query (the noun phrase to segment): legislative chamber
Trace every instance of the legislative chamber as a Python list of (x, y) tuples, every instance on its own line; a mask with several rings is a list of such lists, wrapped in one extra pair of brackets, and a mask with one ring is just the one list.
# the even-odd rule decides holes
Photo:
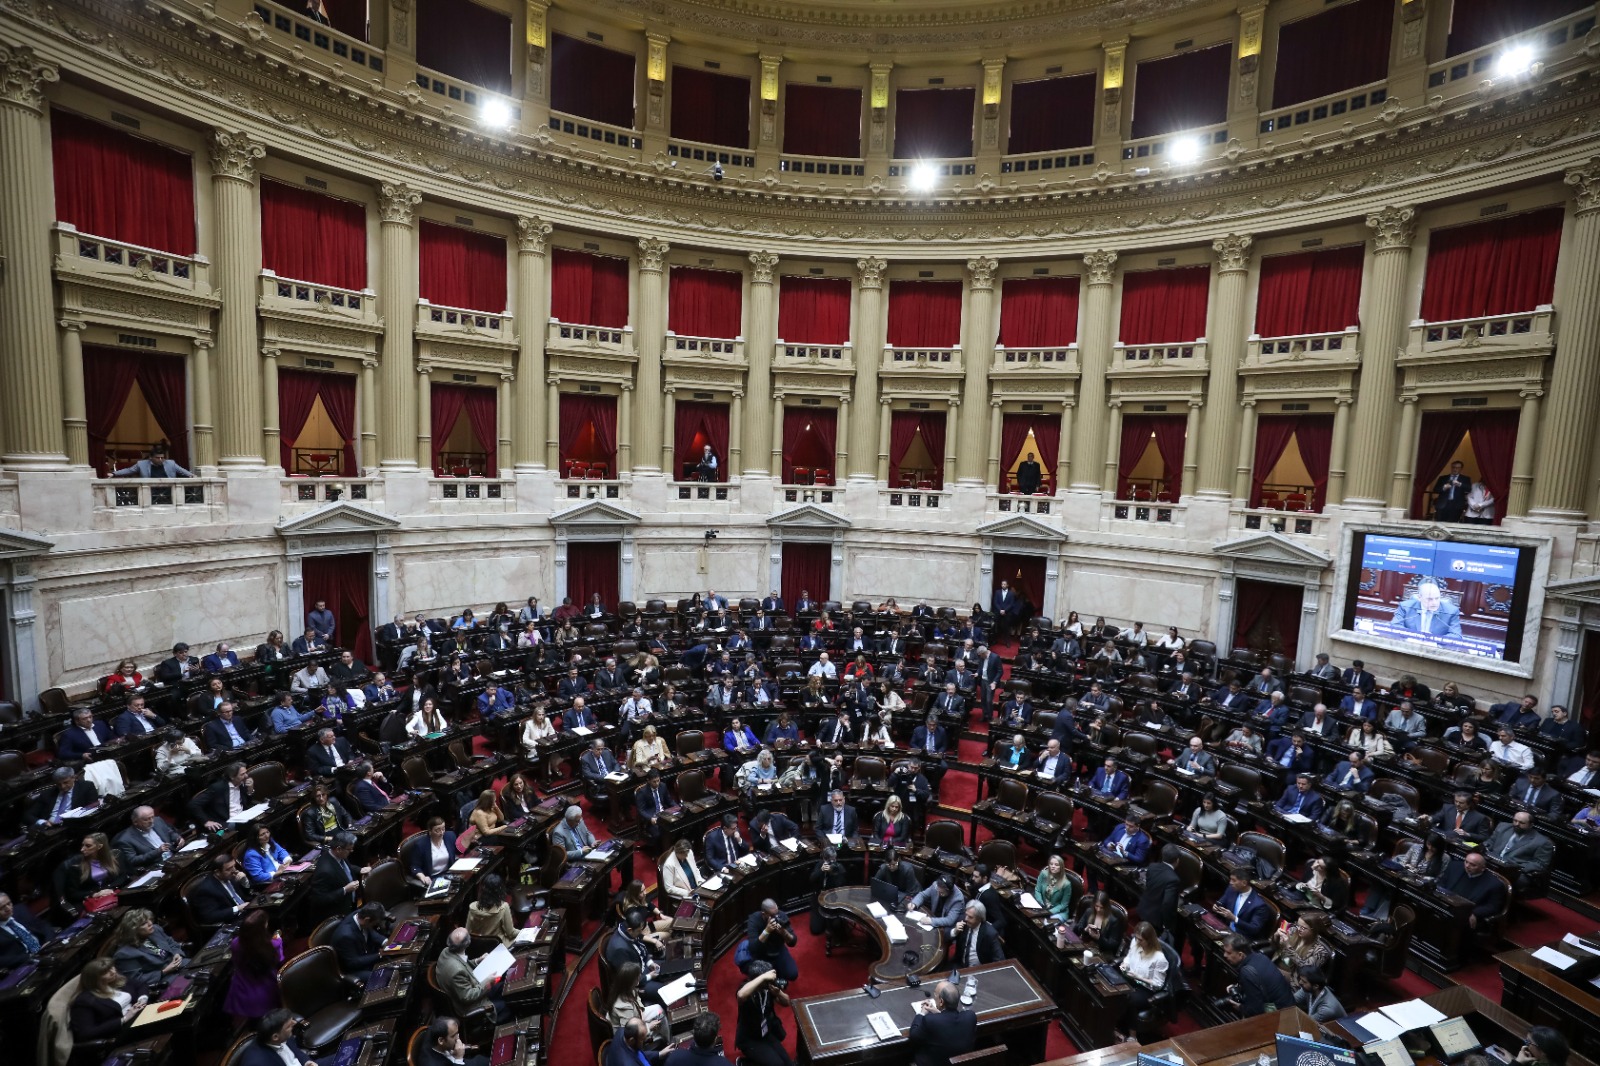
[(0, 19), (0, 1030), (16, 1062), (76, 1066), (1596, 1066), (1600, 1042), (1600, 4), (1556, 0), (11, 0)]

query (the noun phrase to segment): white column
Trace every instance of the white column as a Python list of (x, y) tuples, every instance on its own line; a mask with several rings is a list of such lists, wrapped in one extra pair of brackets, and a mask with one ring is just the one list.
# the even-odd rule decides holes
[(213, 265), (214, 286), (222, 293), (223, 305), (217, 317), (216, 371), (220, 464), (226, 468), (259, 468), (264, 467), (263, 372), (268, 366), (258, 349), (255, 290), (260, 263), (260, 233), (255, 176), (256, 161), (265, 155), (265, 147), (246, 132), (215, 130), (211, 133), (210, 156), (216, 225), (216, 261)]

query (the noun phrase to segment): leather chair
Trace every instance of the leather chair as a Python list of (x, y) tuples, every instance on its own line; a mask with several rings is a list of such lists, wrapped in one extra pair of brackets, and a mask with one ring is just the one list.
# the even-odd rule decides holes
[(1262, 777), (1259, 771), (1254, 768), (1237, 763), (1224, 761), (1219, 766), (1216, 780), (1219, 787), (1219, 793), (1225, 793), (1231, 790), (1236, 790), (1233, 799), (1243, 802), (1259, 799), (1262, 793)]
[(976, 861), (989, 867), (991, 871), (1002, 866), (1015, 869), (1017, 862), (1016, 844), (1008, 840), (994, 838), (985, 842), (977, 852)]
[[(420, 1066), (421, 1060), (421, 1052), (427, 1039), (428, 1026), (423, 1026), (412, 1033), (406, 1044), (406, 1056), (407, 1066)], [(603, 1063), (597, 1065), (603, 1066)]]
[(456, 1017), (460, 1026), (462, 1039), (469, 1044), (486, 1047), (493, 1042), (495, 1009), (486, 996), (468, 1011), (460, 1012), (450, 995), (438, 984), (435, 970), (437, 962), (429, 962), (425, 967), (427, 984), (434, 1006), (435, 1016), (443, 1015)]
[(677, 733), (674, 742), (676, 753), (680, 756), (686, 756), (705, 750), (705, 739), (704, 732), (700, 730), (684, 730)]
[(642, 613), (648, 617), (655, 617), (665, 615), (667, 608), (665, 600), (657, 598), (647, 600)]
[(1173, 866), (1179, 877), (1182, 885), (1179, 895), (1179, 903), (1185, 902), (1202, 887), (1205, 870), (1204, 860), (1195, 852), (1185, 847), (1178, 846), (1178, 854), (1174, 857)]
[(363, 881), (363, 895), (367, 902), (380, 902), (396, 920), (402, 920), (416, 916), (419, 908), (413, 900), (414, 886), (407, 880), (404, 866), (398, 859), (387, 859), (375, 865)]
[(1320, 702), (1324, 702), (1324, 693), (1319, 689), (1303, 684), (1297, 684), (1290, 687), (1287, 692), (1287, 698), (1290, 703), (1299, 706), (1311, 707)]
[(41, 713), (45, 716), (51, 717), (60, 716), (64, 718), (69, 716), (70, 706), (67, 695), (63, 688), (53, 687), (40, 691), (39, 698)]
[(539, 869), (538, 887), (548, 893), (559, 880), (567, 865), (566, 849), (552, 841), (548, 846), (548, 851), (544, 862)]
[(705, 783), (705, 775), (703, 771), (696, 769), (681, 772), (676, 780), (679, 803), (687, 803), (703, 799), (707, 794), (707, 789)]
[(1266, 664), (1273, 670), (1275, 677), (1282, 678), (1293, 672), (1294, 667), (1293, 661), (1280, 653), (1274, 653), (1268, 657)]
[(884, 759), (880, 757), (863, 755), (856, 758), (852, 770), (853, 783), (879, 784), (887, 780), (887, 766)]
[(929, 823), (925, 831), (924, 844), (937, 852), (969, 857), (971, 853), (965, 843), (964, 828), (962, 824), (948, 819), (939, 819)]
[(412, 755), (404, 759), (401, 766), (402, 773), (408, 787), (414, 789), (431, 791), (433, 775), (426, 762), (421, 756)]
[(610, 1039), (614, 1031), (601, 1004), (602, 989), (596, 987), (590, 989), (586, 998), (588, 1029), (592, 1047), (597, 1051)]
[(1208, 667), (1216, 661), (1217, 649), (1215, 643), (1209, 640), (1196, 639), (1190, 641), (1187, 647), (1187, 658), (1191, 660), (1200, 660)]
[(1419, 744), (1410, 749), (1428, 775), (1443, 777), (1449, 772), (1450, 758), (1449, 754), (1442, 750), (1426, 744)]
[(0, 751), (0, 782), (9, 782), (15, 780), (28, 772), (28, 768), (26, 758), (21, 751), (14, 750)]
[(189, 896), (203, 878), (210, 876), (209, 871), (203, 871), (192, 876), (185, 881), (180, 888), (178, 895), (183, 926), (190, 932), (190, 939), (198, 944), (207, 940), (219, 929), (221, 925), (200, 922), (189, 902)]
[(864, 600), (858, 600), (852, 602), (851, 610), (858, 620), (873, 613), (873, 606), (870, 601)]
[(1009, 808), (1014, 811), (1022, 811), (1028, 807), (1029, 788), (1026, 783), (1012, 778), (999, 780), (994, 795), (994, 805)]
[(1422, 811), (1420, 794), (1415, 786), (1407, 782), (1379, 776), (1370, 787), (1367, 795), (1372, 798), (1380, 798), (1392, 795), (1401, 797), (1413, 813)]
[(278, 982), (283, 1005), (301, 1019), (298, 1036), (301, 1047), (313, 1057), (334, 1049), (344, 1034), (359, 1017), (360, 984), (342, 974), (333, 948), (319, 945), (284, 963), (279, 971)]
[(620, 620), (626, 621), (630, 621), (639, 614), (639, 610), (636, 604), (632, 601), (620, 601), (617, 606), (616, 615)]
[(1237, 844), (1251, 848), (1259, 857), (1267, 860), (1281, 871), (1285, 866), (1286, 847), (1282, 841), (1268, 834), (1254, 831), (1240, 834)]
[(1051, 792), (1041, 792), (1034, 795), (1034, 811), (1037, 817), (1056, 823), (1065, 831), (1070, 831), (1073, 819), (1074, 805), (1071, 799), (1063, 794)]
[[(605, 1066), (607, 1059), (607, 1054), (611, 1041), (608, 1039), (597, 1048), (595, 1058), (596, 1066)], [(743, 1062), (742, 1056), (734, 1066), (742, 1066)]]
[(254, 1032), (248, 1029), (232, 1043), (221, 1061), (221, 1066), (238, 1066), (246, 1049), (256, 1038)]
[(248, 773), (254, 788), (254, 797), (258, 803), (273, 799), (283, 794), (288, 788), (285, 776), (285, 768), (282, 762), (268, 761), (248, 768)]
[(308, 938), (308, 947), (314, 947), (331, 946), (331, 937), (333, 932), (343, 918), (336, 915), (323, 920), (315, 926)]
[(1130, 730), (1123, 734), (1123, 744), (1127, 751), (1128, 761), (1138, 764), (1147, 762), (1154, 759), (1160, 748), (1160, 743), (1155, 736), (1142, 730)]
[(1142, 672), (1129, 676), (1124, 683), (1144, 693), (1158, 693), (1160, 689), (1160, 683), (1155, 675), (1147, 672)]
[(1179, 794), (1177, 787), (1169, 782), (1157, 779), (1151, 779), (1147, 783), (1138, 805), (1147, 813), (1163, 819), (1172, 816), (1176, 808)]
[(1382, 939), (1376, 939), (1368, 960), (1383, 978), (1393, 981), (1398, 979), (1407, 968), (1409, 948), (1415, 925), (1415, 912), (1407, 904), (1399, 904), (1392, 909), (1390, 919), (1395, 930)]

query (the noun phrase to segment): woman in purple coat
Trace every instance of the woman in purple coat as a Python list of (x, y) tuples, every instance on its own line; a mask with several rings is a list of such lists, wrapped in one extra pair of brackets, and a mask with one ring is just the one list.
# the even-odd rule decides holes
[(281, 1004), (277, 981), (277, 971), (284, 958), (282, 938), (271, 931), (265, 910), (255, 910), (246, 917), (231, 943), (233, 964), (232, 980), (224, 1002), (224, 1010), (232, 1016), (237, 1024), (252, 1023)]

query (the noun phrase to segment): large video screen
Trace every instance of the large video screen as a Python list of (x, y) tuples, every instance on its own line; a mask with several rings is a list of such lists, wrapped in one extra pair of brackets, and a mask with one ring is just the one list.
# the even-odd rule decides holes
[(1520, 656), (1527, 603), (1536, 552), (1534, 547), (1426, 539), (1358, 532), (1354, 534), (1343, 629), (1448, 655), (1516, 662)]

